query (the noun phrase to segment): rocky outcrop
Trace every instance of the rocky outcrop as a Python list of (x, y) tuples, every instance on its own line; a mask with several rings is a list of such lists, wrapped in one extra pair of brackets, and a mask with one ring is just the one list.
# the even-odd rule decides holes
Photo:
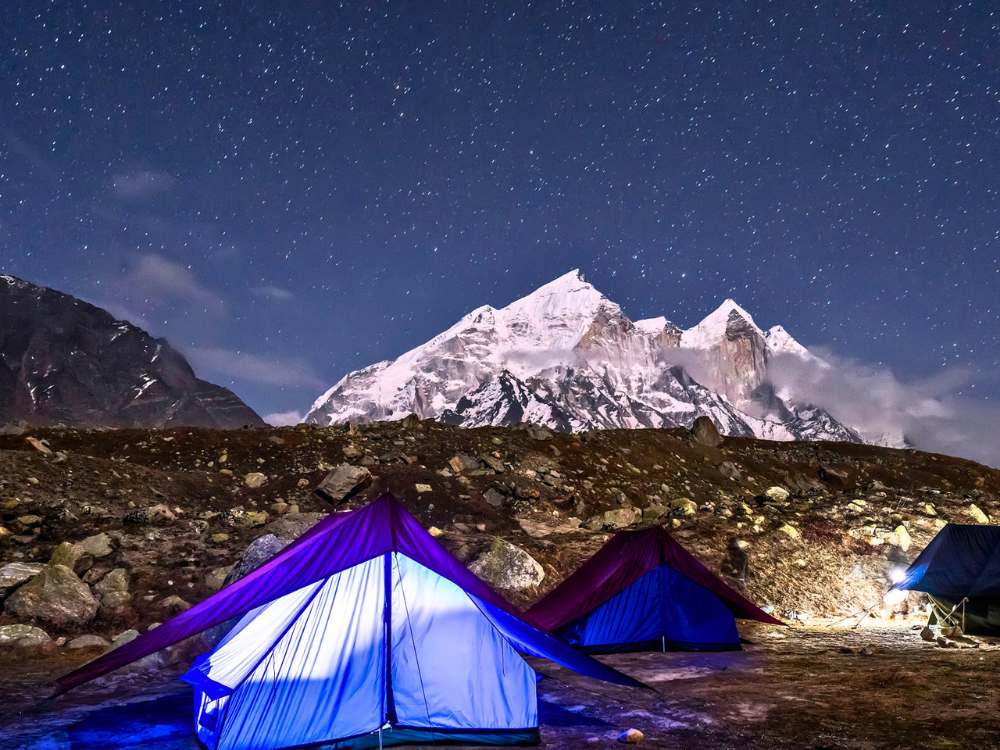
[(264, 425), (260, 417), (229, 390), (199, 379), (183, 356), (162, 339), (156, 339), (130, 323), (116, 319), (103, 310), (64, 293), (41, 287), (5, 274), (0, 277), (0, 424), (14, 423), (83, 425), (132, 427), (194, 426), (231, 428)]
[(544, 569), (530, 554), (521, 548), (502, 539), (496, 538), (489, 549), (476, 558), (468, 567), (471, 571), (494, 587), (500, 589), (518, 591), (538, 586), (545, 578)]

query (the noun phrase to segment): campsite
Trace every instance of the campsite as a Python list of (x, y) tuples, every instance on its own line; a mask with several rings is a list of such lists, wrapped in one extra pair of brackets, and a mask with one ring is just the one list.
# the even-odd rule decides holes
[[(86, 632), (111, 640), (129, 626), (143, 634), (170, 611), (157, 605), (182, 590), (191, 605), (219, 590), (208, 573), (233, 564), (256, 539), (301, 537), (335, 510), (363, 509), (387, 491), (395, 495), (420, 529), (537, 623), (531, 608), (619, 539), (661, 530), (749, 607), (737, 614), (740, 649), (596, 653), (592, 657), (653, 689), (602, 682), (530, 655), (527, 662), (543, 676), (536, 686), (539, 735), (543, 747), (620, 746), (619, 736), (634, 728), (648, 747), (940, 747), (955, 735), (994, 745), (999, 730), (982, 716), (995, 709), (999, 651), (989, 637), (976, 637), (976, 647), (940, 645), (920, 637), (929, 613), (916, 592), (890, 607), (881, 598), (951, 520), (962, 528), (978, 513), (998, 513), (999, 473), (969, 462), (910, 451), (826, 444), (821, 448), (738, 439), (706, 446), (687, 431), (641, 431), (572, 435), (522, 428), (458, 429), (431, 422), (406, 421), (351, 427), (232, 431), (35, 431), (47, 454), (20, 434), (0, 437), (7, 493), (20, 501), (3, 516), (6, 525), (29, 513), (45, 519), (24, 550), (41, 560), (62, 543), (108, 532), (112, 552), (89, 563), (93, 568), (128, 567), (129, 611), (49, 633), (52, 640), (26, 649), (0, 649), (0, 684), (7, 698), (0, 729), (12, 748), (197, 747), (191, 683), (182, 681), (206, 646), (186, 643), (48, 700), (58, 679), (107, 652), (107, 647), (68, 649), (65, 644)], [(107, 499), (130, 508), (167, 507), (173, 516), (128, 521)], [(337, 485), (328, 479), (346, 464), (370, 475)], [(765, 608), (782, 626), (752, 620), (757, 604)], [(714, 468), (727, 462), (741, 467), (735, 482)], [(39, 488), (58, 487), (62, 501), (54, 505)], [(663, 536), (652, 545), (627, 545), (632, 550), (660, 550)], [(482, 501), (496, 494), (504, 498), (498, 507)], [(897, 527), (911, 536), (904, 552)], [(686, 496), (702, 500), (692, 511)], [(620, 494), (638, 503), (621, 506)]]

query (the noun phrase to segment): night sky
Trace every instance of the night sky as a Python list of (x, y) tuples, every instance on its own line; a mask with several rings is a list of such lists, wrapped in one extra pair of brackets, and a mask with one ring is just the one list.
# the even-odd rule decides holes
[(936, 382), (974, 399), (1000, 398), (1000, 16), (988, 3), (687, 3), (187, 2), (13, 2), (5, 3), (0, 35), (0, 268), (78, 295), (171, 339), (208, 378), (231, 386), (262, 414), (306, 409), (318, 393), (347, 371), (417, 345), (480, 304), (502, 305), (576, 266), (634, 319), (661, 314), (687, 327), (731, 295), (766, 327), (779, 322), (804, 343), (892, 372), (904, 383)]

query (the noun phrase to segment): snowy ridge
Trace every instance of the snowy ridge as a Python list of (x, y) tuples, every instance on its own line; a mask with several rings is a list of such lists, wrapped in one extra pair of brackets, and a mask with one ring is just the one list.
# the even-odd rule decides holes
[(765, 333), (735, 301), (728, 299), (694, 327), (683, 331), (663, 316), (633, 322), (575, 269), (502, 308), (480, 306), (435, 337), (395, 358), (347, 374), (316, 400), (305, 421), (324, 424), (400, 419), (411, 413), (463, 426), (499, 425), (529, 422), (563, 430), (689, 426), (697, 416), (709, 416), (727, 434), (782, 440), (802, 439), (859, 440), (859, 436), (820, 408), (795, 402), (789, 394), (777, 394), (765, 384), (770, 355), (813, 356), (778, 325)]

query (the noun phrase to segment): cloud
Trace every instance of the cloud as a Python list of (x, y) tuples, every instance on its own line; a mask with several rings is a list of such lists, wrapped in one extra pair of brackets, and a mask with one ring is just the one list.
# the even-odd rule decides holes
[(202, 306), (208, 312), (220, 315), (224, 314), (224, 303), (218, 295), (200, 282), (190, 268), (174, 262), (156, 254), (148, 253), (140, 256), (127, 273), (126, 280), (129, 288), (126, 292), (137, 289), (159, 301), (165, 298), (177, 299)]
[(188, 348), (185, 352), (189, 357), (197, 370), (216, 373), (235, 379), (248, 381), (271, 386), (300, 387), (319, 389), (326, 387), (325, 381), (316, 374), (309, 364), (300, 359), (279, 360), (271, 357), (264, 357), (246, 352), (218, 347), (202, 346)]
[(283, 288), (271, 285), (264, 285), (266, 286), (255, 287), (250, 290), (254, 296), (260, 297), (276, 301), (289, 301), (295, 298), (292, 292)]
[(144, 201), (163, 193), (171, 191), (176, 185), (178, 181), (171, 175), (163, 171), (140, 170), (126, 173), (119, 173), (112, 178), (112, 190), (116, 197), (125, 201)]
[(276, 412), (268, 414), (263, 417), (264, 421), (273, 426), (292, 426), (301, 423), (304, 417), (303, 413), (297, 410), (282, 412)]
[(970, 372), (954, 368), (945, 370), (932, 377), (908, 382), (901, 380), (889, 369), (873, 367), (825, 352), (818, 352), (829, 366), (804, 360), (794, 355), (778, 355), (771, 360), (768, 378), (780, 390), (787, 389), (798, 400), (812, 403), (825, 409), (840, 421), (856, 429), (869, 440), (892, 442), (904, 439), (918, 449), (965, 457), (994, 466), (1000, 466), (1000, 432), (995, 427), (1000, 421), (1000, 405), (988, 401), (958, 395), (975, 380)]

